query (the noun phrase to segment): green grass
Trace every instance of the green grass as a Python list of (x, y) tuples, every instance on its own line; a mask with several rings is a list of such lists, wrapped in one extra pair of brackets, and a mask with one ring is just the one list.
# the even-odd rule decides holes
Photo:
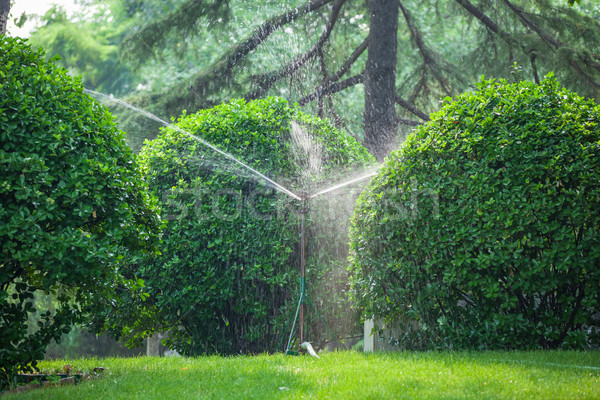
[(198, 398), (221, 399), (300, 399), (305, 398), (328, 399), (584, 399), (600, 399), (600, 352), (455, 352), (366, 354), (354, 352), (323, 353), (320, 359), (278, 355), (242, 356), (236, 357), (85, 359), (44, 362), (40, 364), (42, 370), (51, 371), (67, 363), (78, 369), (86, 371), (99, 366), (105, 367), (104, 376), (75, 386), (40, 389), (14, 395), (5, 395), (2, 399), (191, 399)]

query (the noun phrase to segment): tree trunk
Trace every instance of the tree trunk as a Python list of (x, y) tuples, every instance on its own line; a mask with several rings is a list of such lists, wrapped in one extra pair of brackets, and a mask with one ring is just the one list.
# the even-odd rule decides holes
[(0, 0), (0, 35), (2, 35), (6, 33), (7, 24), (10, 10), (10, 0)]
[(398, 0), (371, 0), (369, 5), (370, 17), (370, 32), (368, 42), (368, 54), (364, 78), (365, 98), (364, 121), (364, 140), (366, 148), (381, 162), (394, 148), (395, 131), (396, 126), (395, 101), (395, 89), (397, 54), (397, 40), (398, 18), (399, 13)]

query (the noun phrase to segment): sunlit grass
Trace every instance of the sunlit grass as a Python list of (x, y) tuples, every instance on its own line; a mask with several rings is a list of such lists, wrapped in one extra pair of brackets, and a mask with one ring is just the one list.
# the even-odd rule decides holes
[(323, 353), (320, 359), (278, 355), (243, 356), (237, 357), (87, 359), (50, 361), (39, 364), (43, 370), (51, 371), (69, 363), (76, 370), (90, 371), (95, 367), (106, 367), (103, 377), (74, 386), (35, 390), (15, 395), (6, 395), (4, 399), (180, 399), (199, 398), (234, 399), (296, 399), (305, 398), (328, 399), (563, 399), (600, 399), (600, 352), (554, 352), (412, 353), (365, 354), (355, 352)]

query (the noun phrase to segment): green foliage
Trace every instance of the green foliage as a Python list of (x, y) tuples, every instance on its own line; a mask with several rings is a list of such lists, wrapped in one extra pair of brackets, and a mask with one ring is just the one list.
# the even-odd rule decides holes
[[(43, 25), (34, 31), (29, 39), (33, 47), (42, 46), (45, 50), (48, 58), (59, 54), (61, 59), (54, 61), (57, 65), (67, 68), (72, 76), (81, 75), (84, 83), (87, 88), (118, 94), (128, 91), (134, 83), (134, 76), (125, 65), (120, 62), (118, 51), (118, 44), (129, 25), (125, 19), (120, 16), (116, 7), (105, 4), (96, 7), (96, 12), (91, 16), (76, 15), (69, 19), (64, 8), (57, 6), (52, 7), (41, 19)], [(106, 23), (107, 15), (111, 15), (111, 23)]]
[[(257, 352), (274, 350), (282, 333), (282, 325), (288, 314), (298, 280), (300, 202), (266, 185), (262, 179), (173, 127), (169, 127), (142, 149), (140, 156), (151, 190), (161, 201), (163, 218), (168, 220), (159, 258), (139, 263), (138, 275), (144, 279), (150, 297), (144, 305), (146, 312), (137, 312), (120, 334), (127, 336), (145, 334), (147, 330), (173, 330), (168, 344), (184, 354)], [(215, 145), (297, 192), (312, 190), (319, 181), (332, 178), (334, 173), (363, 166), (372, 161), (371, 156), (353, 139), (339, 132), (326, 122), (306, 115), (279, 98), (251, 101), (237, 100), (190, 115), (182, 115), (175, 126)], [(320, 256), (310, 256), (306, 266), (310, 271), (309, 279), (333, 270), (348, 251), (336, 252), (340, 245), (336, 238), (345, 233), (333, 230), (322, 239), (331, 241)], [(330, 312), (351, 315), (345, 305), (338, 305)], [(311, 211), (307, 223), (309, 227), (322, 216)], [(340, 216), (333, 221), (337, 227), (344, 223), (344, 217)], [(340, 278), (332, 272), (331, 282)], [(116, 329), (123, 323), (116, 321)]]
[(406, 334), (399, 344), (406, 347), (487, 348), (585, 348), (599, 346), (600, 273), (600, 107), (561, 87), (550, 74), (538, 85), (529, 82), (481, 81), (476, 91), (446, 100), (442, 110), (432, 116), (432, 121), (415, 132), (400, 150), (392, 154), (379, 174), (360, 198), (351, 227), (351, 253), (355, 296), (366, 317), (377, 316), (404, 326)]
[[(47, 344), (69, 330), (71, 325), (110, 302), (115, 286), (133, 289), (137, 283), (124, 278), (119, 271), (119, 260), (126, 251), (155, 251), (159, 222), (155, 204), (151, 201), (131, 152), (124, 142), (124, 134), (117, 129), (108, 111), (82, 92), (81, 82), (68, 76), (65, 70), (56, 66), (53, 60), (46, 62), (42, 51), (33, 51), (23, 40), (1, 37), (0, 42), (0, 359), (0, 387), (9, 384), (12, 376), (19, 370), (30, 371), (43, 356)], [(33, 300), (36, 289), (57, 295), (56, 308), (39, 314), (37, 326), (28, 326), (29, 316), (36, 312)]]

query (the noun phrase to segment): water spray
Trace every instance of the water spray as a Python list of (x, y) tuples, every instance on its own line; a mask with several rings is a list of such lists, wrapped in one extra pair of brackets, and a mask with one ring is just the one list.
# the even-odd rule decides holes
[(278, 190), (297, 200), (301, 200), (300, 197), (281, 185), (261, 173), (230, 154), (225, 152), (209, 142), (180, 128), (176, 125), (168, 122), (149, 112), (136, 107), (129, 103), (119, 99), (111, 95), (108, 95), (88, 89), (82, 90), (86, 93), (107, 98), (111, 101), (137, 112), (151, 119), (186, 135), (199, 142), (232, 161), (240, 165), (258, 176)]
[(328, 193), (349, 185), (360, 182), (369, 178), (377, 174), (379, 172), (376, 170), (356, 178), (331, 186), (330, 187), (315, 193), (309, 196), (308, 198), (312, 198)]
[[(371, 172), (356, 178), (334, 185), (310, 195), (304, 192), (299, 196), (233, 156), (205, 140), (182, 129), (176, 125), (168, 122), (151, 113), (113, 96), (88, 89), (83, 89), (84, 92), (98, 97), (102, 97), (139, 113), (165, 126), (173, 129), (192, 138), (226, 158), (238, 164), (262, 179), (279, 191), (301, 202), (300, 221), (300, 272), (299, 295), (294, 317), (286, 349), (286, 354), (297, 354), (290, 349), (294, 346), (292, 342), (296, 326), (298, 323), (299, 337), (299, 344), (310, 352), (312, 348), (309, 343), (305, 341), (304, 327), (305, 323), (305, 304), (310, 305), (326, 328), (333, 341), (337, 341), (326, 323), (311, 300), (306, 290), (306, 261), (305, 222), (307, 210), (307, 201), (314, 198), (331, 192), (344, 187), (367, 179), (375, 175), (377, 171)], [(291, 314), (284, 326), (284, 332), (276, 351), (278, 351), (287, 332), (287, 324), (291, 318)]]
[[(307, 210), (306, 201), (312, 197), (303, 192), (301, 196), (300, 231), (300, 280), (299, 295), (296, 310), (287, 344), (285, 354), (292, 355), (297, 355), (298, 353), (292, 351), (293, 344), (292, 341), (294, 335), (296, 324), (298, 321), (299, 338), (299, 342), (306, 347), (311, 343), (305, 344), (304, 330), (305, 310), (304, 305), (309, 304), (313, 309), (327, 330), (332, 339), (336, 342), (336, 339), (314, 304), (311, 300), (306, 290), (306, 280), (305, 241), (305, 221)], [(287, 332), (287, 321), (286, 321), (282, 338), (276, 350), (278, 352), (282, 341)]]
[[(291, 349), (293, 346), (293, 338), (296, 325), (298, 321), (299, 338), (299, 342), (312, 356), (314, 352), (310, 343), (305, 341), (304, 329), (305, 311), (305, 304), (310, 305), (325, 327), (333, 341), (338, 341), (335, 337), (310, 298), (306, 290), (306, 261), (305, 222), (307, 211), (307, 201), (316, 197), (355, 183), (365, 180), (375, 175), (376, 170), (367, 174), (333, 186), (310, 195), (303, 192), (300, 197), (301, 204), (300, 219), (300, 280), (298, 301), (295, 314), (286, 347), (285, 354), (292, 355), (297, 355)], [(287, 321), (286, 321), (282, 338), (277, 348), (279, 350), (281, 343), (287, 332)], [(288, 321), (292, 318), (290, 314)]]

